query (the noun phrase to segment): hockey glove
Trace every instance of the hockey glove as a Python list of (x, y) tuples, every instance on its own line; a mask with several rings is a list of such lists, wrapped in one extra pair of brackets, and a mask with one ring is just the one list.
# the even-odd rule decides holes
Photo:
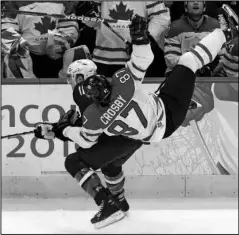
[(53, 124), (53, 129), (52, 129), (55, 134), (56, 137), (61, 140), (65, 141), (70, 140), (63, 135), (63, 131), (66, 127), (71, 126), (75, 126), (80, 117), (78, 112), (74, 110), (69, 110), (68, 112), (63, 115), (57, 123)]
[(136, 14), (132, 17), (132, 21), (129, 27), (130, 29), (130, 33), (132, 40), (132, 44), (138, 45), (142, 45), (149, 44), (148, 31), (148, 24), (147, 19)]
[(45, 139), (53, 139), (55, 138), (55, 134), (52, 130), (53, 128), (53, 124), (49, 123), (38, 123), (35, 125), (34, 134), (36, 138)]

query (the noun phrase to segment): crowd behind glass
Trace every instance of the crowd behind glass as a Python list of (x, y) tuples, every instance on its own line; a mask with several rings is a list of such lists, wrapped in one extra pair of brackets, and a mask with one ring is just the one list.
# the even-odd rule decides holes
[[(40, 36), (35, 37), (35, 43), (28, 39), (30, 34), (24, 20), (29, 16), (24, 16), (25, 18), (14, 12), (14, 10), (32, 10), (36, 2), (10, 1), (12, 2), (2, 1), (2, 9), (11, 9), (2, 15), (2, 51), (1, 55), (2, 61), (2, 71), (3, 79), (13, 78), (17, 79), (42, 78), (64, 78), (64, 75), (59, 77), (59, 71), (61, 71), (65, 62), (61, 53), (52, 55), (45, 47), (46, 44), (38, 41), (49, 39), (49, 30), (57, 29), (60, 32), (64, 32), (65, 38), (67, 43), (66, 48), (73, 48), (81, 45), (85, 45), (89, 48), (92, 58), (97, 65), (99, 73), (108, 76), (112, 76), (114, 72), (123, 67), (130, 55), (130, 50), (121, 39), (106, 27), (92, 22), (71, 21), (58, 20), (57, 23), (43, 16), (40, 23), (35, 23), (34, 29)], [(179, 58), (182, 54), (194, 47), (196, 43), (208, 33), (214, 29), (220, 27), (217, 18), (217, 9), (222, 6), (223, 2), (202, 2), (198, 1), (190, 2), (175, 2), (171, 1), (159, 2), (128, 1), (92, 2), (88, 1), (82, 2), (71, 1), (73, 2), (65, 2), (64, 14), (86, 15), (92, 17), (98, 16), (102, 18), (110, 18), (124, 20), (129, 20), (131, 15), (137, 13), (148, 18), (149, 22), (149, 32), (151, 36), (151, 45), (155, 57), (153, 62), (148, 69), (145, 77), (167, 77), (171, 70), (176, 65)], [(212, 76), (217, 77), (221, 76), (226, 77), (238, 77), (238, 57), (231, 55), (224, 51), (209, 65), (203, 68), (197, 73), (198, 77), (208, 77)], [(130, 41), (129, 34), (126, 29), (120, 30), (114, 27), (113, 29)], [(226, 2), (238, 13), (238, 5), (236, 1), (233, 2)], [(50, 4), (62, 4), (62, 2), (47, 2)], [(20, 45), (13, 50), (12, 48), (18, 43)], [(200, 8), (202, 15), (198, 14)], [(10, 50), (13, 55), (8, 55)]]

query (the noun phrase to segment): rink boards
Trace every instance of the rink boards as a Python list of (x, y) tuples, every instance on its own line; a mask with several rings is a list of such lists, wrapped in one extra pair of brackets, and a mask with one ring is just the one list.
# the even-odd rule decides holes
[[(173, 176), (151, 176), (147, 175), (139, 176), (132, 176), (126, 175), (126, 179), (125, 188), (127, 197), (132, 198), (190, 198), (201, 197), (205, 198), (214, 197), (219, 197), (238, 198), (238, 175), (234, 176), (217, 175), (215, 176), (201, 175), (179, 176), (181, 175)], [(31, 176), (3, 176), (2, 181), (2, 197), (22, 197), (26, 196), (40, 198), (53, 198), (57, 197), (61, 198), (70, 197), (75, 197), (80, 196), (86, 198), (87, 196), (76, 182), (69, 176), (65, 174), (60, 175), (46, 175), (37, 177)], [(100, 174), (101, 179), (103, 179), (102, 175)]]
[[(192, 127), (180, 128), (172, 137), (156, 146), (145, 146), (138, 150), (126, 164), (124, 170), (126, 177), (126, 187), (128, 195), (134, 197), (219, 197), (223, 196), (230, 197), (238, 197), (238, 159), (236, 162), (234, 152), (225, 153), (225, 149), (221, 149), (221, 144), (214, 139), (213, 123), (215, 112), (208, 113), (197, 125), (207, 146), (202, 146), (202, 140), (198, 140)], [(8, 197), (22, 196), (47, 197), (64, 197), (81, 195), (86, 196), (64, 169), (64, 158), (76, 148), (71, 142), (63, 144), (60, 140), (48, 141), (35, 139), (31, 134), (10, 139), (2, 139), (2, 184), (3, 196)], [(2, 136), (32, 130), (35, 123), (42, 121), (56, 122), (62, 114), (75, 106), (71, 96), (71, 88), (67, 85), (33, 85), (2, 85)], [(221, 175), (217, 167), (218, 162), (227, 166), (230, 175)], [(145, 90), (154, 91), (158, 88), (158, 84), (144, 84)], [(226, 102), (225, 106), (233, 111), (234, 107)], [(226, 157), (222, 159), (224, 153)]]

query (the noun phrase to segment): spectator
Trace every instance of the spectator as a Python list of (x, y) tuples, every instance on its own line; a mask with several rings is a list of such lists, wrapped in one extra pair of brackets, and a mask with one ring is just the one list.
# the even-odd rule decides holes
[[(193, 1), (189, 2), (185, 1), (184, 4), (185, 15), (183, 15), (180, 19), (175, 21), (171, 23), (170, 28), (165, 37), (165, 42), (164, 55), (167, 67), (166, 76), (169, 74), (172, 69), (178, 62), (180, 56), (192, 48), (205, 36), (215, 28), (220, 28), (219, 22), (215, 19), (208, 16), (204, 14), (206, 10), (205, 2), (201, 1)], [(205, 68), (203, 68), (198, 72), (205, 71)]]
[[(2, 17), (2, 47), (4, 54), (4, 69), (6, 77), (19, 78), (30, 78), (35, 76), (39, 78), (48, 78), (50, 77), (57, 78), (59, 72), (63, 65), (62, 57), (65, 51), (74, 45), (79, 36), (79, 31), (78, 22), (71, 20), (58, 19), (51, 17), (46, 17), (30, 15), (16, 14), (9, 12)], [(26, 1), (22, 2), (5, 2), (5, 9), (38, 12), (52, 14), (70, 14), (74, 12), (74, 2), (31, 2)]]
[[(149, 21), (149, 32), (154, 40), (158, 43), (161, 48), (164, 46), (160, 43), (160, 39), (163, 33), (170, 22), (170, 18), (168, 8), (165, 7), (164, 3), (160, 2), (150, 1), (145, 2), (135, 1), (129, 1), (125, 2), (121, 1), (102, 1), (104, 2), (98, 3), (98, 7), (101, 18), (120, 20), (130, 20), (130, 17), (134, 14), (138, 14), (144, 17), (148, 17)], [(87, 23), (88, 26), (93, 27), (97, 30), (96, 35), (96, 43), (93, 54), (93, 60), (97, 65), (99, 73), (104, 75), (108, 77), (112, 76), (115, 71), (123, 67), (130, 57), (129, 53), (127, 53), (127, 48), (125, 43), (117, 36), (108, 29), (103, 23), (96, 25), (91, 25)], [(127, 40), (131, 42), (128, 26), (111, 23), (110, 22), (110, 26)]]
[[(180, 18), (184, 13), (184, 2), (180, 1), (174, 1), (171, 5), (170, 7), (171, 19), (172, 22), (176, 20), (180, 19)], [(217, 18), (217, 12), (220, 7), (221, 7), (222, 3), (219, 1), (205, 1), (206, 9), (205, 14), (211, 17), (216, 18)]]

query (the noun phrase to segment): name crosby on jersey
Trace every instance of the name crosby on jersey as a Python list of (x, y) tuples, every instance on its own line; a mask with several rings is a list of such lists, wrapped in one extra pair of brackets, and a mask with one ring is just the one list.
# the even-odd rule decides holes
[(126, 102), (127, 101), (123, 99), (121, 95), (119, 95), (115, 101), (110, 105), (110, 109), (109, 107), (105, 113), (103, 113), (103, 114), (100, 118), (101, 122), (105, 124), (105, 125), (109, 124), (109, 122), (119, 113), (117, 113), (120, 109), (121, 108), (123, 107)]

